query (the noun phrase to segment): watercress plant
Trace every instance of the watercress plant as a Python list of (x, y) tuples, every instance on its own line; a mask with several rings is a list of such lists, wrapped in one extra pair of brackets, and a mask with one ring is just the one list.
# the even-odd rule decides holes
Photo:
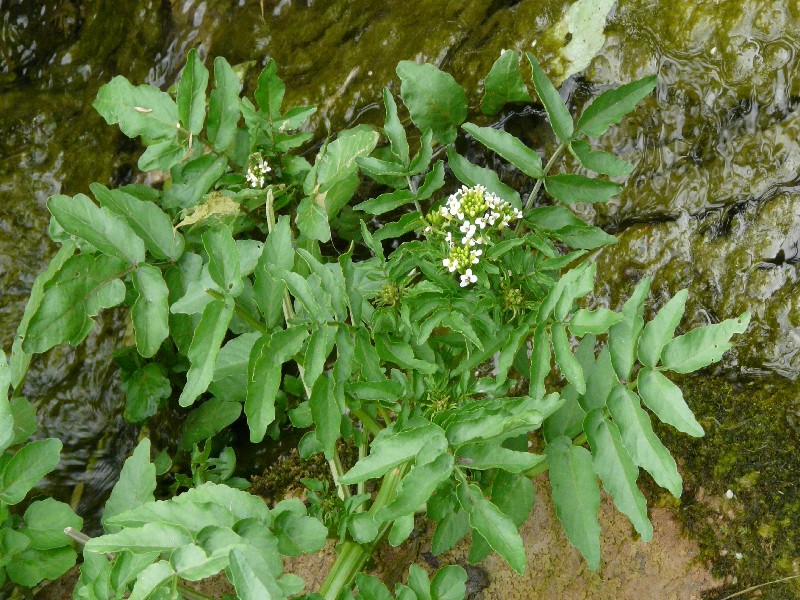
[[(94, 105), (103, 118), (146, 146), (138, 167), (167, 174), (163, 188), (132, 184), (114, 190), (94, 183), (91, 194), (50, 198), (51, 236), (63, 246), (37, 282), (11, 353), (12, 384), (17, 394), (31, 355), (85, 340), (100, 309), (127, 306), (133, 345), (118, 354), (130, 421), (142, 422), (173, 402), (188, 411), (180, 446), (193, 451), (193, 478), (182, 476), (178, 485), (195, 487), (164, 500), (155, 500), (156, 472), (146, 438), (126, 462), (103, 515), (104, 535), (85, 541), (77, 598), (199, 598), (188, 584), (225, 570), (241, 599), (356, 597), (377, 600), (392, 597), (384, 584), (362, 572), (379, 543), (401, 544), (409, 537), (420, 514), (436, 523), (431, 550), (439, 555), (470, 534), (472, 562), (497, 551), (520, 574), (527, 566), (519, 529), (535, 503), (532, 477), (547, 472), (557, 513), (569, 540), (595, 570), (600, 566), (599, 480), (645, 541), (652, 536), (645, 498), (636, 485), (640, 467), (678, 498), (683, 485), (674, 460), (653, 432), (650, 414), (692, 436), (704, 433), (667, 372), (688, 373), (717, 361), (749, 322), (749, 314), (676, 336), (687, 296), (679, 291), (646, 325), (643, 316), (650, 281), (643, 278), (620, 311), (584, 307), (594, 288), (595, 266), (586, 254), (616, 239), (579, 219), (568, 207), (577, 202), (606, 202), (622, 188), (612, 180), (630, 174), (631, 164), (590, 146), (657, 86), (653, 76), (602, 93), (575, 120), (533, 55), (527, 54), (533, 86), (559, 144), (547, 161), (520, 139), (501, 128), (468, 123), (468, 96), (452, 77), (432, 65), (403, 61), (397, 66), (403, 109), (389, 88), (384, 90), (385, 121), (380, 131), (363, 123), (326, 138), (313, 158), (303, 148), (315, 135), (306, 128), (314, 107), (283, 108), (285, 87), (269, 59), (250, 100), (242, 95), (238, 73), (222, 58), (214, 60), (213, 77), (193, 50), (173, 94), (117, 77), (101, 88)], [(231, 455), (210, 459), (210, 445), (197, 447), (244, 417), (252, 444), (280, 436), (287, 422), (305, 432), (298, 446), (301, 456), (325, 455), (332, 481), (307, 480), (309, 508), (296, 498), (269, 507), (260, 499), (231, 486)], [(481, 110), (494, 115), (510, 102), (531, 101), (516, 51), (505, 51), (487, 74)], [(464, 597), (466, 574), (460, 566), (446, 566), (431, 577), (415, 565), (393, 593), (402, 600)], [(320, 590), (306, 590), (299, 575), (283, 573), (280, 557), (319, 551), (329, 536), (338, 539), (337, 556)], [(524, 198), (493, 171), (466, 160), (455, 143), (466, 134), (533, 180)], [(30, 445), (2, 458), (0, 501), (15, 505), (30, 485), (7, 498), (17, 462)], [(26, 528), (5, 510), (7, 539), (21, 540)], [(555, 173), (564, 152), (573, 154), (583, 173)], [(3, 394), (0, 415), (6, 429), (21, 419)], [(359, 454), (353, 465), (341, 459), (344, 446)], [(18, 583), (36, 582), (18, 577), (10, 562), (4, 568)], [(6, 439), (4, 448), (21, 442), (30, 432)], [(70, 513), (59, 525), (81, 526)], [(23, 539), (9, 556), (24, 556)]]

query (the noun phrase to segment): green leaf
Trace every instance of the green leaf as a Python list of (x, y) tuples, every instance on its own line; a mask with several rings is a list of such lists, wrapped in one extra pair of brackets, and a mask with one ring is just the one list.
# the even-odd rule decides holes
[(240, 294), (243, 288), (239, 251), (230, 229), (222, 224), (211, 227), (202, 234), (202, 243), (209, 257), (209, 273), (215, 283), (221, 287), (227, 293), (234, 297)]
[(191, 366), (187, 374), (187, 382), (179, 398), (179, 405), (183, 407), (191, 405), (199, 395), (205, 392), (212, 380), (216, 359), (233, 315), (234, 307), (234, 299), (227, 295), (223, 300), (212, 300), (204, 309), (199, 323), (196, 329), (188, 352), (188, 356)]
[(406, 541), (413, 532), (415, 524), (415, 518), (414, 514), (409, 514), (395, 520), (387, 537), (389, 542), (392, 547), (397, 547)]
[(657, 76), (650, 76), (605, 92), (596, 98), (584, 111), (578, 121), (578, 129), (582, 131), (591, 137), (598, 137), (604, 134), (611, 125), (619, 123), (624, 116), (633, 110), (638, 103), (655, 89), (657, 82)]
[[(333, 392), (333, 381), (331, 377), (324, 376), (318, 378), (313, 387), (309, 401), (313, 421), (316, 426), (317, 439), (322, 446), (326, 459), (331, 460), (335, 457), (336, 443), (340, 436), (342, 414)], [(316, 332), (312, 333), (312, 339)]]
[(216, 151), (223, 151), (229, 147), (234, 140), (240, 115), (239, 95), (241, 87), (239, 77), (223, 57), (218, 56), (214, 62), (214, 73), (215, 89), (210, 93), (207, 126), (207, 132), (208, 138)]
[(89, 187), (100, 205), (121, 217), (143, 241), (147, 251), (158, 259), (177, 261), (183, 253), (185, 244), (183, 236), (175, 230), (170, 217), (154, 202), (137, 198), (120, 189), (111, 190), (97, 183), (93, 183)]
[(197, 206), (203, 197), (220, 178), (224, 174), (227, 167), (227, 158), (223, 156), (217, 156), (213, 154), (205, 154), (197, 158), (172, 169), (172, 184), (163, 194), (161, 204), (166, 209), (181, 208), (185, 209)]
[(82, 342), (91, 330), (94, 323), (92, 319), (100, 310), (121, 304), (125, 297), (125, 286), (119, 278), (125, 274), (125, 264), (109, 256), (83, 254), (70, 258), (45, 286), (44, 297), (40, 306), (31, 318), (22, 346), (23, 351), (33, 354), (44, 352), (57, 345), (67, 342), (75, 346)]
[(595, 472), (600, 476), (604, 487), (611, 495), (617, 508), (627, 515), (645, 542), (652, 538), (653, 529), (648, 517), (646, 501), (636, 484), (638, 469), (625, 448), (616, 424), (605, 418), (603, 409), (596, 409), (587, 413), (584, 426), (593, 457)]
[(675, 294), (659, 311), (656, 315), (643, 329), (638, 348), (638, 357), (642, 364), (649, 367), (655, 368), (660, 359), (663, 349), (673, 337), (675, 331), (678, 326), (683, 315), (688, 294), (688, 289), (683, 289)]
[(50, 261), (46, 269), (36, 277), (30, 291), (30, 295), (26, 304), (23, 315), (13, 340), (11, 355), (8, 361), (11, 372), (11, 385), (15, 388), (20, 386), (27, 372), (32, 356), (22, 348), (26, 338), (29, 325), (32, 318), (39, 309), (43, 299), (45, 285), (63, 266), (67, 260), (73, 256), (76, 248), (75, 244), (71, 241), (64, 244)]
[(144, 262), (134, 271), (132, 279), (134, 287), (138, 293), (138, 297), (132, 306), (131, 313), (137, 348), (140, 355), (147, 358), (154, 356), (163, 342), (169, 335), (169, 322), (168, 288), (162, 276), (160, 269)]
[(437, 570), (431, 582), (431, 600), (464, 600), (466, 593), (467, 572), (460, 566), (456, 565), (448, 565)]
[[(376, 578), (360, 572), (355, 575), (355, 581), (358, 588), (358, 595), (357, 600), (392, 600), (392, 597), (387, 587)], [(415, 595), (414, 600), (417, 600)]]
[(236, 421), (242, 412), (242, 406), (237, 402), (231, 402), (214, 397), (204, 402), (197, 408), (192, 411), (183, 423), (183, 433), (180, 440), (179, 449), (186, 451), (191, 450), (192, 446), (212, 437)]
[(10, 404), (13, 417), (13, 423), (14, 427), (13, 434), (13, 438), (10, 445), (16, 445), (24, 443), (32, 436), (39, 426), (37, 412), (36, 408), (24, 397), (11, 398)]
[(277, 223), (264, 244), (261, 256), (255, 271), (254, 282), (254, 291), (257, 304), (266, 321), (266, 325), (271, 328), (276, 326), (283, 316), (282, 301), (286, 287), (284, 282), (270, 273), (269, 268), (274, 268), (287, 271), (293, 268), (295, 252), (292, 243), (290, 222), (288, 216), (282, 216)]
[(637, 388), (640, 396), (645, 405), (657, 415), (661, 421), (668, 424), (685, 433), (694, 437), (701, 437), (705, 434), (702, 426), (698, 423), (691, 410), (685, 402), (681, 389), (660, 372), (646, 367), (640, 370), (637, 377)]
[(570, 145), (571, 151), (578, 159), (583, 167), (594, 172), (606, 175), (613, 178), (622, 177), (629, 175), (633, 169), (633, 165), (619, 158), (613, 154), (601, 151), (592, 150), (588, 142), (581, 140), (573, 140)]
[(526, 565), (526, 558), (524, 546), (516, 526), (510, 517), (503, 513), (491, 502), (485, 499), (480, 489), (474, 484), (467, 486), (461, 484), (458, 488), (458, 495), (459, 501), (464, 509), (469, 515), (470, 525), (484, 538), (491, 548), (507, 560), (510, 566), (520, 574), (524, 573)]
[[(515, 474), (502, 470), (497, 473), (492, 486), (491, 499), (503, 513), (509, 516), (518, 527), (525, 523), (531, 515), (531, 510), (535, 500), (535, 489), (532, 480), (523, 474)], [(523, 440), (527, 447), (527, 436)], [(538, 457), (543, 460), (544, 456)]]
[(251, 352), (255, 343), (262, 335), (257, 332), (249, 332), (241, 335), (228, 341), (221, 349), (217, 357), (212, 382), (209, 386), (209, 391), (217, 397), (224, 400), (245, 403), (248, 377), (248, 366)]
[(435, 439), (444, 440), (444, 433), (441, 428), (430, 423), (423, 426), (398, 432), (381, 431), (371, 444), (370, 454), (357, 462), (345, 475), (340, 478), (341, 483), (349, 485), (382, 476), (393, 468), (415, 457), (426, 444)]
[(4, 567), (13, 560), (14, 556), (25, 550), (30, 544), (30, 539), (25, 535), (9, 527), (3, 526), (0, 530), (0, 568)]
[(519, 473), (532, 468), (543, 460), (542, 456), (527, 452), (519, 452), (502, 447), (496, 442), (480, 442), (463, 445), (457, 449), (456, 455), (459, 462), (468, 468), (476, 470), (483, 470), (495, 468), (499, 468), (512, 473)]
[(468, 104), (466, 94), (453, 77), (430, 64), (419, 64), (409, 61), (401, 61), (396, 68), (397, 75), (401, 80), (401, 96), (404, 103), (408, 108), (413, 122), (420, 131), (431, 130), (435, 140), (443, 144), (448, 144), (454, 141), (457, 135), (457, 127), (467, 118)]
[(0, 501), (10, 505), (14, 505), (20, 503), (34, 486), (47, 474), (54, 470), (60, 461), (61, 441), (53, 438), (30, 442), (17, 451), (10, 460), (0, 467)]
[(438, 555), (449, 550), (466, 535), (470, 528), (468, 514), (462, 510), (449, 513), (438, 523), (431, 542), (431, 551), (434, 555)]
[(554, 132), (561, 142), (568, 143), (574, 132), (573, 120), (567, 108), (556, 89), (545, 74), (534, 55), (529, 52), (525, 53), (531, 65), (534, 87), (547, 113)]
[(150, 462), (151, 448), (150, 440), (146, 438), (139, 443), (130, 457), (126, 459), (117, 482), (112, 490), (104, 508), (102, 521), (107, 532), (112, 533), (119, 531), (120, 527), (108, 525), (108, 521), (121, 514), (154, 500), (154, 492), (156, 485), (156, 477), (155, 466)]
[(434, 460), (425, 464), (417, 465), (402, 479), (394, 500), (375, 514), (376, 521), (380, 522), (391, 521), (407, 515), (412, 515), (428, 500), (439, 485), (448, 480), (453, 470), (454, 463), (453, 456), (448, 453), (443, 453)]
[(298, 205), (295, 219), (299, 230), (306, 238), (319, 241), (325, 243), (331, 240), (331, 232), (327, 214), (324, 207), (320, 206), (310, 198), (303, 198)]
[(624, 316), (624, 320), (611, 327), (608, 337), (608, 344), (613, 365), (618, 377), (623, 383), (627, 381), (635, 360), (638, 339), (644, 325), (642, 314), (645, 300), (649, 290), (650, 278), (646, 277), (639, 282), (630, 298), (624, 304), (621, 312)]
[(551, 331), (552, 340), (555, 357), (556, 362), (565, 378), (575, 387), (579, 394), (584, 394), (586, 391), (586, 384), (583, 370), (572, 352), (569, 340), (564, 326), (560, 324), (553, 324)]
[(309, 332), (303, 327), (294, 327), (268, 335), (264, 335), (256, 342), (251, 351), (248, 368), (247, 397), (244, 408), (250, 431), (250, 442), (257, 443), (263, 439), (267, 428), (275, 419), (275, 399), (280, 387), (282, 364), (299, 351)]
[(38, 550), (30, 547), (15, 555), (6, 567), (6, 571), (10, 580), (19, 585), (32, 588), (39, 584), (43, 579), (55, 580), (75, 565), (77, 555), (73, 547), (67, 546), (46, 550)]
[(298, 514), (291, 511), (284, 511), (277, 516), (273, 525), (273, 529), (278, 539), (278, 551), (285, 556), (293, 557), (320, 551), (327, 541), (328, 530), (326, 526), (316, 518), (302, 514)]
[(556, 508), (557, 515), (571, 544), (581, 552), (592, 570), (598, 570), (600, 563), (600, 528), (598, 517), (600, 494), (590, 452), (585, 448), (573, 445), (570, 437), (560, 436), (550, 441), (544, 449), (549, 469), (549, 479), (552, 490), (552, 498)]
[(658, 485), (670, 491), (676, 498), (680, 497), (682, 490), (682, 479), (679, 473), (674, 459), (652, 430), (650, 418), (642, 408), (639, 397), (633, 392), (628, 390), (623, 386), (619, 385), (613, 389), (608, 401), (608, 406), (612, 417), (619, 428), (623, 444), (636, 464), (649, 472)]
[(416, 175), (425, 171), (429, 166), (433, 156), (433, 148), (432, 144), (433, 138), (433, 132), (429, 129), (424, 131), (419, 141), (419, 149), (412, 160), (409, 169), (409, 175)]
[(196, 49), (191, 49), (187, 56), (187, 60), (177, 87), (177, 105), (179, 119), (184, 128), (193, 134), (198, 135), (202, 130), (205, 119), (206, 103), (206, 90), (209, 78), (209, 72), (200, 59)]
[(506, 103), (517, 102), (530, 102), (531, 98), (526, 85), (519, 71), (519, 54), (515, 51), (505, 50), (494, 63), (486, 77), (484, 87), (485, 92), (480, 105), (481, 111), (487, 115), (493, 115), (499, 112)]
[(409, 147), (405, 130), (400, 121), (398, 115), (396, 102), (388, 87), (383, 88), (383, 97), (386, 114), (384, 128), (384, 133), (389, 140), (392, 154), (398, 159), (403, 166), (409, 166)]
[(496, 195), (516, 208), (521, 208), (521, 201), (519, 193), (502, 183), (494, 170), (475, 165), (456, 152), (453, 146), (447, 147), (448, 164), (456, 178), (469, 187), (473, 187), (479, 184), (484, 186), (487, 191)]
[(539, 399), (543, 398), (545, 394), (545, 387), (544, 382), (551, 369), (551, 358), (550, 337), (546, 322), (542, 322), (537, 327), (534, 334), (532, 342), (531, 366), (529, 376), (529, 395), (534, 398)]
[(534, 178), (538, 178), (543, 176), (542, 164), (541, 159), (537, 152), (526, 146), (523, 142), (513, 135), (505, 131), (489, 127), (479, 127), (471, 123), (466, 123), (461, 127), (481, 143), (515, 166), (524, 173)]
[(569, 328), (572, 334), (578, 337), (582, 337), (587, 334), (591, 334), (598, 335), (604, 333), (613, 325), (620, 322), (624, 319), (623, 315), (605, 308), (600, 308), (593, 311), (583, 309), (579, 309), (573, 316), (569, 323)]
[(160, 587), (169, 583), (176, 574), (167, 561), (160, 561), (150, 565), (141, 571), (138, 576), (130, 596), (128, 600), (156, 600), (164, 597), (165, 590)]
[[(340, 132), (336, 140), (326, 145), (317, 158), (315, 166), (316, 170), (316, 182), (319, 187), (319, 192), (325, 192), (331, 190), (334, 185), (357, 173), (358, 167), (356, 161), (358, 157), (368, 156), (375, 148), (379, 139), (379, 134), (367, 125), (361, 125)], [(310, 195), (315, 189), (306, 187), (306, 193)], [(326, 214), (333, 216), (335, 212), (329, 209)]]
[(688, 333), (673, 339), (667, 344), (662, 353), (662, 364), (665, 369), (678, 373), (687, 373), (695, 371), (721, 359), (724, 353), (733, 346), (729, 339), (735, 334), (742, 334), (747, 328), (750, 321), (750, 313), (746, 312), (735, 319), (729, 319), (719, 323), (697, 328)]
[(585, 368), (587, 390), (579, 399), (580, 406), (587, 412), (596, 408), (600, 408), (605, 406), (612, 389), (619, 383), (614, 371), (608, 346), (604, 347), (595, 361), (594, 354), (594, 340), (589, 349), (591, 366)]
[(143, 241), (123, 219), (107, 209), (97, 207), (86, 195), (78, 194), (73, 198), (62, 195), (51, 196), (47, 202), (48, 209), (65, 231), (88, 242), (102, 253), (134, 265), (144, 261), (145, 257), (145, 250)]
[(157, 552), (167, 552), (193, 542), (193, 538), (185, 528), (162, 522), (150, 522), (138, 527), (126, 527), (118, 533), (108, 534), (93, 538), (87, 542), (85, 547), (88, 552), (109, 553), (117, 552), (123, 549), (138, 554)]
[(158, 170), (163, 171), (168, 171), (182, 160), (186, 154), (187, 150), (180, 142), (172, 139), (167, 139), (149, 145), (138, 159), (137, 165), (140, 170), (145, 172)]
[(257, 87), (253, 94), (261, 109), (274, 119), (280, 116), (280, 111), (283, 101), (285, 93), (285, 83), (277, 76), (277, 65), (274, 59), (270, 58), (259, 76)]
[(31, 503), (25, 512), (23, 519), (24, 527), (22, 531), (30, 540), (30, 547), (39, 550), (49, 550), (70, 545), (70, 540), (64, 532), (65, 528), (70, 527), (79, 532), (83, 525), (83, 519), (75, 514), (69, 505), (49, 498)]
[(138, 136), (148, 139), (156, 140), (166, 138), (172, 139), (177, 137), (178, 111), (177, 105), (168, 94), (150, 85), (133, 86), (128, 80), (121, 76), (117, 76), (108, 83), (101, 87), (92, 105), (108, 124), (119, 124), (120, 130), (127, 136), (131, 138)]
[(127, 421), (134, 423), (138, 423), (155, 414), (158, 410), (160, 402), (171, 396), (171, 385), (169, 379), (165, 376), (164, 367), (157, 363), (149, 363), (123, 380), (122, 385), (126, 400), (124, 416)]
[(400, 189), (392, 192), (386, 193), (372, 199), (367, 200), (356, 205), (354, 209), (363, 211), (373, 215), (380, 215), (394, 210), (406, 204), (412, 203), (416, 198), (415, 194), (408, 190), (404, 189)]
[(8, 364), (4, 351), (0, 347), (0, 454), (12, 443), (14, 436), (14, 417), (11, 405), (8, 399), (8, 394), (11, 381), (11, 370)]
[(604, 203), (620, 192), (622, 186), (612, 182), (590, 178), (576, 174), (559, 174), (546, 177), (544, 183), (547, 193), (560, 202), (570, 204), (578, 202), (595, 203)]

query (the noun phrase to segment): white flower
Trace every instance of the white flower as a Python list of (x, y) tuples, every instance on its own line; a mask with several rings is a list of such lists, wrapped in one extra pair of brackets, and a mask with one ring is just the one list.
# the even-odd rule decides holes
[(460, 282), (460, 287), (465, 287), (471, 283), (475, 283), (477, 280), (477, 276), (473, 274), (472, 270), (469, 267), (463, 275), (461, 275)]
[(733, 491), (729, 489), (725, 494), (726, 498), (729, 500), (733, 499), (734, 495), (734, 493)]

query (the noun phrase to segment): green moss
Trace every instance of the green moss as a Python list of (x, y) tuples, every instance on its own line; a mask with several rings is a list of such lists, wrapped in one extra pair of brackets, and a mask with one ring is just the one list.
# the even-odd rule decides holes
[[(658, 432), (679, 461), (686, 488), (678, 511), (692, 536), (699, 541), (703, 557), (711, 562), (715, 574), (724, 577), (730, 584), (708, 596), (709, 600), (719, 598), (753, 585), (796, 574), (799, 565), (800, 533), (800, 491), (797, 486), (797, 474), (800, 469), (798, 432), (787, 419), (800, 386), (788, 382), (763, 379), (733, 382), (716, 377), (695, 376), (675, 380), (683, 388), (686, 400), (706, 430), (705, 438), (693, 439), (661, 425)], [(780, 600), (800, 596), (800, 585), (790, 582), (764, 588), (762, 598)]]

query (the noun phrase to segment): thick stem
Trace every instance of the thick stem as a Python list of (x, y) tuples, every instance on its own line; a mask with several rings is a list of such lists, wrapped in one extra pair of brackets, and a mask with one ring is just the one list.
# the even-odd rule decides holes
[[(367, 544), (359, 544), (353, 541), (348, 541), (343, 544), (341, 550), (318, 593), (328, 600), (335, 600), (343, 589), (351, 584), (356, 574), (361, 571), (377, 546), (383, 539), (390, 529), (390, 523), (384, 523), (373, 541)], [(395, 468), (385, 476), (382, 485), (368, 513), (374, 515), (394, 498), (398, 485), (406, 471), (408, 465), (404, 464)]]

